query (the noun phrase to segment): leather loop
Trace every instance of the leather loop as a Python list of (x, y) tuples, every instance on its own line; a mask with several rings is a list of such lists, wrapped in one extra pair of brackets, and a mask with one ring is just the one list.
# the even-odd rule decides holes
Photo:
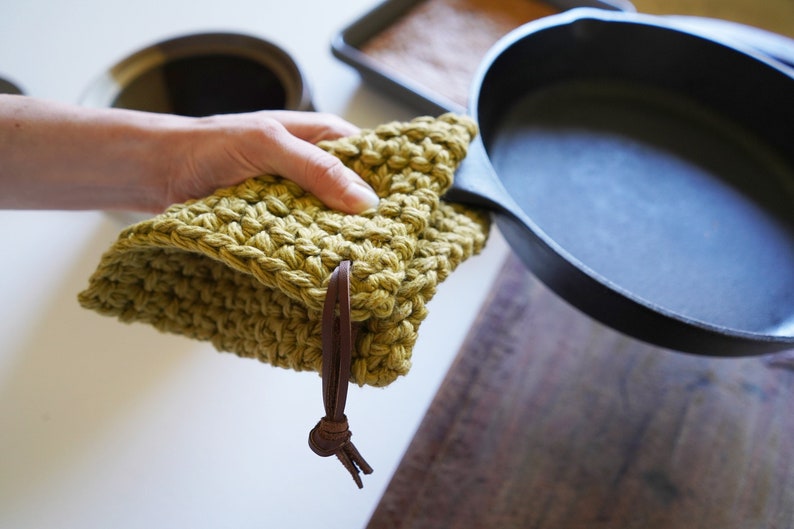
[(342, 261), (332, 274), (329, 283), (323, 309), (322, 322), (322, 386), (325, 415), (311, 431), (309, 437), (310, 448), (317, 454), (323, 457), (335, 455), (350, 473), (359, 488), (364, 488), (359, 473), (369, 474), (373, 471), (352, 443), (347, 418), (344, 413), (351, 370), (353, 342), (353, 327), (351, 321), (350, 296), (350, 261)]

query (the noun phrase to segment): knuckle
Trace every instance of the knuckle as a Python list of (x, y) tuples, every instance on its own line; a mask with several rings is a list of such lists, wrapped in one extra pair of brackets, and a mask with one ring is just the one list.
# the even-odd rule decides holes
[(278, 121), (274, 119), (266, 117), (260, 117), (257, 121), (254, 129), (265, 141), (269, 140), (278, 142), (283, 140), (284, 136), (288, 133), (285, 127)]
[(307, 181), (313, 189), (323, 188), (324, 189), (335, 189), (340, 190), (347, 186), (347, 182), (342, 162), (338, 159), (327, 153), (318, 149), (318, 151), (306, 159), (306, 171)]

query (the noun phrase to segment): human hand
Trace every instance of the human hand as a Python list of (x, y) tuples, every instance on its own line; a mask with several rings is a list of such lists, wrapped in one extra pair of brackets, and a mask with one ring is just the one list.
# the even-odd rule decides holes
[(165, 200), (169, 204), (209, 195), (217, 188), (235, 184), (247, 178), (261, 174), (274, 174), (290, 179), (332, 208), (348, 213), (359, 213), (378, 204), (378, 196), (360, 177), (342, 164), (338, 158), (315, 146), (317, 142), (356, 134), (360, 130), (350, 123), (335, 115), (323, 113), (286, 111), (263, 111), (254, 113), (220, 115), (196, 119), (181, 142), (186, 149), (184, 155), (175, 159)]
[(216, 190), (262, 174), (273, 174), (292, 180), (332, 208), (348, 213), (359, 213), (376, 205), (379, 197), (359, 177), (336, 158), (313, 144), (319, 141), (358, 133), (357, 127), (334, 115), (314, 112), (268, 111), (197, 118), (119, 109), (85, 108), (27, 97), (0, 95), (0, 207), (23, 209), (85, 209), (159, 212), (174, 203), (210, 195)]

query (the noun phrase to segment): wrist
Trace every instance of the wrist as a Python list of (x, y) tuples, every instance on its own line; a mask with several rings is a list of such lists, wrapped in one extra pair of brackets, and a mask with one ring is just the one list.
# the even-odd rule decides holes
[(178, 172), (180, 160), (184, 159), (188, 149), (192, 118), (173, 115), (121, 110), (107, 111), (108, 127), (108, 136), (101, 142), (105, 149), (103, 163), (111, 172), (102, 187), (107, 194), (106, 199), (118, 201), (116, 205), (106, 204), (104, 209), (121, 209), (154, 212), (162, 211), (172, 203), (172, 186)]
[(115, 109), (86, 108), (20, 96), (0, 97), (0, 177), (0, 207), (29, 209), (107, 209), (149, 211), (160, 211), (168, 205), (169, 182), (182, 144), (182, 131), (188, 129), (192, 118)]

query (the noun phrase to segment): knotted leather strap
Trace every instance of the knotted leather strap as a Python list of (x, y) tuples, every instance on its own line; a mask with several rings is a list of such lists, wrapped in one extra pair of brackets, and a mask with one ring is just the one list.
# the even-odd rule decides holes
[(323, 308), (322, 333), (322, 386), (325, 415), (311, 431), (309, 437), (309, 445), (316, 454), (325, 457), (336, 455), (351, 475), (359, 488), (364, 488), (359, 473), (369, 474), (373, 471), (357, 450), (351, 441), (351, 434), (344, 411), (350, 375), (353, 344), (353, 330), (350, 313), (350, 295), (349, 291), (350, 261), (343, 261), (334, 271), (331, 276)]

